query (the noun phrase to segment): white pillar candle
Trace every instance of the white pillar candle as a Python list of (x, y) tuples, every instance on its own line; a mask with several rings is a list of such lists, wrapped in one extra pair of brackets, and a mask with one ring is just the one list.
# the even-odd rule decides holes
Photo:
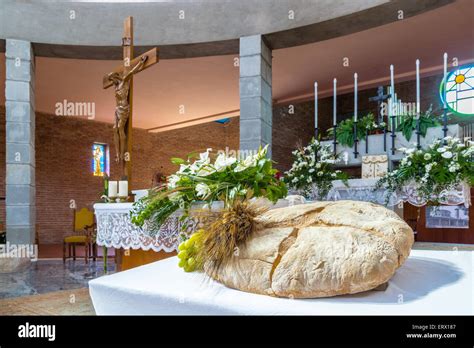
[(358, 104), (358, 75), (356, 72), (354, 75), (354, 121), (357, 121), (358, 112), (357, 108)]
[(337, 118), (336, 103), (337, 85), (337, 80), (338, 79), (334, 78), (333, 83), (333, 93), (334, 97), (333, 98), (333, 125), (336, 125), (337, 123)]
[(417, 117), (419, 117), (420, 113), (420, 78), (419, 71), (420, 61), (418, 58), (416, 61), (416, 109)]
[(447, 62), (448, 54), (446, 53), (444, 53), (443, 58), (444, 62), (443, 73), (444, 89), (443, 94), (443, 105), (445, 109), (447, 106), (446, 101), (446, 97), (447, 79)]
[(120, 181), (119, 182), (119, 197), (128, 197), (128, 181), (124, 180)]
[(118, 196), (118, 185), (117, 181), (109, 181), (108, 194), (109, 197), (113, 198)]
[(315, 122), (315, 126), (316, 130), (318, 127), (318, 84), (316, 81), (314, 84), (314, 91), (315, 95), (314, 104), (315, 111), (314, 112)]

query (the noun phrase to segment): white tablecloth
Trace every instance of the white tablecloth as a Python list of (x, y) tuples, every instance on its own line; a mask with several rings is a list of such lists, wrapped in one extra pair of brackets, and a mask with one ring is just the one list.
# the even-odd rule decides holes
[(389, 282), (388, 288), (384, 291), (370, 291), (359, 294), (317, 299), (286, 299), (248, 293), (228, 288), (206, 277), (201, 273), (186, 273), (177, 266), (177, 258), (174, 257), (115, 274), (103, 276), (89, 282), (91, 296), (96, 313), (100, 315), (139, 315), (144, 314), (169, 315), (322, 315), (445, 315), (474, 314), (474, 251), (447, 251), (413, 250), (409, 258)]

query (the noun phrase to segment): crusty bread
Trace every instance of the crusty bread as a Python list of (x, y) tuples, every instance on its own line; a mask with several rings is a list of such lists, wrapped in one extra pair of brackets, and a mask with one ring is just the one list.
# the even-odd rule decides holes
[(324, 297), (355, 293), (370, 290), (389, 280), (397, 269), (407, 258), (414, 241), (412, 229), (395, 213), (381, 206), (367, 202), (345, 201), (320, 202), (270, 210), (257, 217), (257, 228), (246, 244), (240, 247), (231, 260), (221, 265), (217, 271), (210, 275), (227, 286), (249, 292), (281, 297), (307, 298)]

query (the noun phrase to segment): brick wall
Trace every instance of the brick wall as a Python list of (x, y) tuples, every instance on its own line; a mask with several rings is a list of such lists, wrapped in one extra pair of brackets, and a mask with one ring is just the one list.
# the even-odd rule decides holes
[[(102, 188), (102, 178), (93, 176), (91, 172), (91, 147), (94, 142), (98, 142), (110, 144), (110, 158), (114, 158), (114, 152), (112, 136), (112, 125), (73, 117), (61, 117), (36, 113), (36, 164), (37, 220), (40, 244), (61, 243), (65, 233), (70, 232), (72, 227), (72, 213), (69, 201), (74, 200), (78, 208), (87, 207), (91, 209), (94, 202), (99, 199)], [(238, 147), (238, 119), (232, 119), (228, 124), (220, 124), (213, 122), (178, 130), (153, 134), (141, 129), (134, 129), (133, 133), (134, 145), (133, 150), (132, 189), (150, 187), (155, 173), (159, 171), (166, 175), (176, 170), (176, 167), (169, 162), (170, 157), (183, 156), (193, 151), (200, 151), (210, 147), (216, 150), (223, 149), (227, 146), (234, 149)], [(5, 108), (0, 107), (0, 136), (2, 140), (0, 148), (0, 196), (5, 196)], [(111, 162), (111, 178), (119, 179), (118, 167)], [(0, 217), (4, 221), (4, 204), (1, 204)]]

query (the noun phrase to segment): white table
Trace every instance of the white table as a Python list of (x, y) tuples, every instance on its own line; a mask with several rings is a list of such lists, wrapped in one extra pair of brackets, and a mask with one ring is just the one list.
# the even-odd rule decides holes
[(206, 277), (201, 273), (186, 273), (177, 267), (177, 257), (167, 259), (119, 273), (98, 278), (89, 282), (90, 292), (96, 313), (100, 315), (462, 315), (474, 315), (473, 295), (474, 291), (474, 251), (449, 251), (413, 250), (409, 258), (389, 282), (388, 288), (384, 291), (371, 291), (359, 294), (317, 299), (285, 299), (253, 294), (231, 289)]

